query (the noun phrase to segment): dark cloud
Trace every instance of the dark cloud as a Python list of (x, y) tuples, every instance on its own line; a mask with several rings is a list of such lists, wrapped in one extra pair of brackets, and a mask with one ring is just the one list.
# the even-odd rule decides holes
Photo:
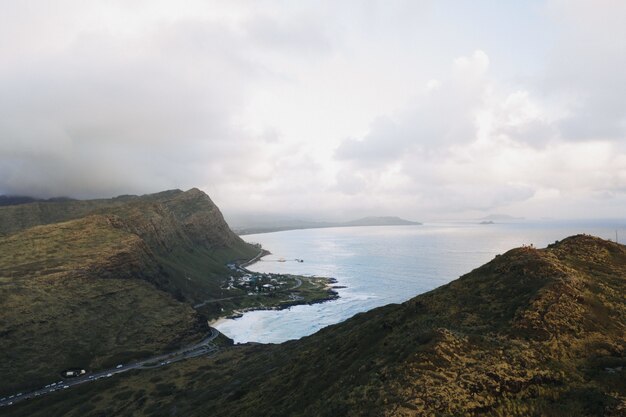
[(242, 49), (243, 40), (240, 34), (216, 22), (190, 20), (162, 27), (158, 31), (136, 39), (119, 38), (100, 33), (81, 34), (64, 50), (41, 59), (35, 67), (29, 62), (4, 71), (0, 76), (0, 164), (0, 192), (47, 196), (54, 195), (95, 196), (129, 192), (143, 192), (172, 187), (186, 187), (199, 183), (233, 181), (233, 172), (244, 173), (247, 165), (248, 151), (255, 151), (254, 137), (243, 133), (233, 121), (233, 117), (242, 105), (246, 88), (259, 74)]

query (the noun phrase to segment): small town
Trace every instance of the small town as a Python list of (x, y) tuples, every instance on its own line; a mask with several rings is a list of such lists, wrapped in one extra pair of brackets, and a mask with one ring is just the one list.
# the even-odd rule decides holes
[(229, 290), (240, 289), (248, 292), (248, 295), (254, 295), (255, 293), (268, 292), (284, 289), (293, 289), (298, 288), (301, 284), (301, 280), (291, 275), (286, 275), (270, 273), (258, 273), (250, 271), (236, 264), (232, 263), (227, 266), (233, 273), (224, 284), (223, 289)]

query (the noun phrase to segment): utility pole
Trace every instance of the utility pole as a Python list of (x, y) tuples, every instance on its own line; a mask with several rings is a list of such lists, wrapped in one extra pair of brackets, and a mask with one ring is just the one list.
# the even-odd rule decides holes
[(616, 228), (615, 233), (616, 238), (615, 241), (616, 243), (620, 243), (618, 241), (618, 232)]

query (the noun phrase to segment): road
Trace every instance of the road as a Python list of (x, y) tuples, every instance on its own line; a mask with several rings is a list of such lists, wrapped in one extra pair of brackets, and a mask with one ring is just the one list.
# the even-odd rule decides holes
[(264, 250), (261, 250), (256, 256), (248, 261), (244, 262), (239, 265), (239, 267), (245, 271), (248, 271), (244, 268), (256, 262), (262, 257), (270, 253)]
[(210, 334), (203, 340), (195, 344), (184, 347), (176, 351), (165, 354), (155, 356), (131, 363), (118, 365), (117, 367), (88, 374), (80, 377), (63, 379), (53, 382), (40, 389), (23, 393), (19, 393), (1, 398), (0, 401), (0, 407), (9, 406), (19, 402), (44, 395), (48, 395), (56, 391), (69, 389), (75, 386), (86, 383), (95, 381), (102, 378), (106, 378), (136, 369), (147, 369), (163, 366), (186, 359), (216, 352), (219, 348), (211, 342), (220, 334), (216, 329), (210, 328)]
[(299, 288), (302, 284), (302, 282), (300, 278), (294, 277), (296, 284), (288, 290), (293, 290)]
[(209, 299), (195, 305), (192, 307), (195, 309), (199, 308), (209, 303), (227, 300), (241, 298), (249, 296), (245, 294), (244, 295), (240, 295), (227, 297), (215, 299)]

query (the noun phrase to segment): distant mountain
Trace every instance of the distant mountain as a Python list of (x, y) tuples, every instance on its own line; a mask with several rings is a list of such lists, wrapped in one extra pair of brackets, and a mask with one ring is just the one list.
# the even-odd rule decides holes
[(515, 221), (524, 220), (524, 218), (522, 217), (516, 217), (504, 214), (491, 214), (486, 216), (479, 219), (479, 220), (490, 221)]
[(0, 207), (7, 206), (25, 204), (36, 202), (55, 202), (68, 201), (73, 199), (66, 197), (57, 197), (46, 199), (40, 199), (32, 197), (26, 196), (0, 195)]
[(384, 217), (366, 217), (356, 220), (337, 224), (337, 227), (364, 226), (375, 226), (398, 225), (421, 225), (421, 223), (407, 220), (398, 217), (392, 216), (386, 216)]
[(626, 396), (626, 246), (580, 234), (540, 249), (525, 247), (513, 249), (452, 282), (400, 304), (392, 304), (360, 314), (302, 339), (277, 345), (236, 345), (210, 357), (199, 357), (158, 369), (126, 374), (68, 392), (29, 401), (7, 410), (15, 416), (49, 417), (51, 411), (59, 415), (110, 415), (112, 410), (123, 410), (123, 415), (238, 416), (424, 416), (624, 416)]
[(252, 222), (245, 226), (234, 226), (233, 230), (240, 235), (275, 232), (280, 231), (303, 229), (342, 227), (375, 226), (415, 225), (421, 225), (421, 223), (407, 220), (393, 216), (384, 216), (382, 217), (366, 217), (355, 220), (343, 222), (322, 222), (295, 220), (286, 220), (282, 222), (279, 220), (269, 223), (268, 222), (255, 224)]

